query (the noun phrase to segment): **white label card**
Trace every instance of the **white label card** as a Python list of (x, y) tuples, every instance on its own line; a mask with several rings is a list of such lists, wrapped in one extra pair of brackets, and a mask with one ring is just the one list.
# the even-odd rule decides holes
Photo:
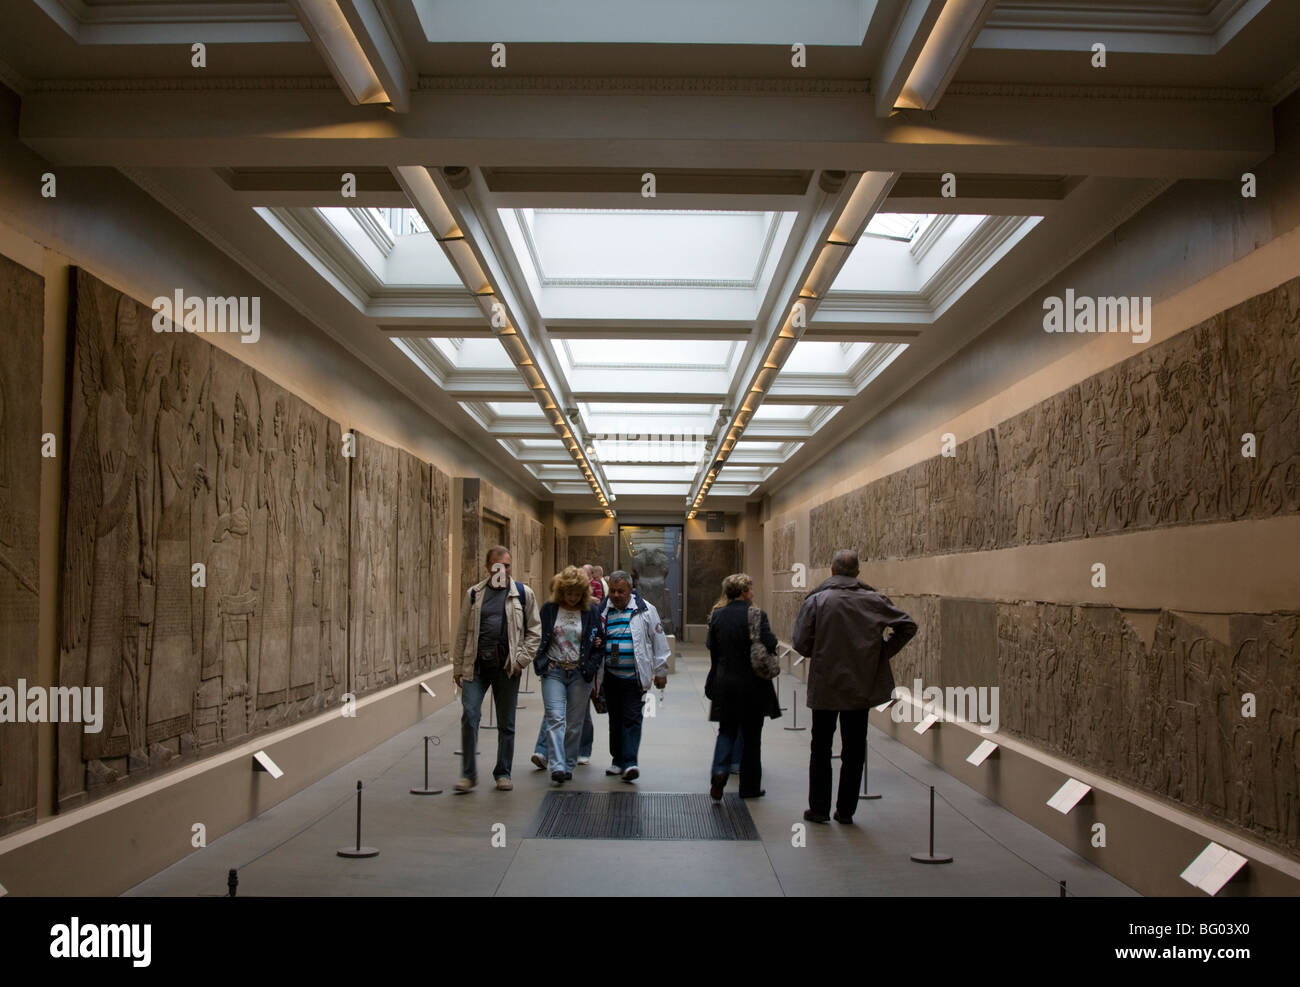
[(1068, 814), (1087, 793), (1091, 791), (1091, 787), (1078, 780), (1071, 778), (1064, 783), (1046, 804), (1064, 814)]
[(926, 716), (914, 729), (918, 734), (922, 734), (929, 730), (935, 723), (939, 721), (939, 715), (935, 713), (931, 713)]
[(982, 764), (994, 751), (998, 749), (998, 745), (991, 741), (985, 740), (966, 758), (967, 762), (977, 766)]
[(283, 776), (284, 772), (276, 764), (264, 750), (255, 753), (254, 758), (274, 779), (278, 779)]

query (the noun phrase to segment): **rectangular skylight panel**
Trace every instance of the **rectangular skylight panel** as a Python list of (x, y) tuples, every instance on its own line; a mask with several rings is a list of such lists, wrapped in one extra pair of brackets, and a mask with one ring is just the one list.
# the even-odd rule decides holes
[(691, 483), (666, 483), (662, 484), (627, 482), (610, 482), (611, 490), (617, 496), (626, 496), (655, 495), (683, 497), (690, 493)]
[(516, 402), (488, 402), (487, 407), (498, 417), (546, 419), (545, 413), (535, 400)]
[(616, 465), (604, 462), (603, 467), (606, 476), (611, 482), (620, 481), (675, 481), (688, 482), (693, 479), (695, 472), (695, 465)]
[(628, 367), (652, 368), (656, 367), (728, 369), (736, 345), (735, 341), (701, 340), (660, 340), (620, 338), (607, 339), (566, 339), (562, 345), (567, 348), (573, 366)]
[(791, 405), (768, 402), (761, 405), (754, 413), (753, 420), (758, 421), (781, 421), (786, 422), (807, 420), (819, 407), (812, 405)]
[(846, 344), (838, 342), (810, 341), (799, 340), (782, 368), (782, 373), (814, 373), (823, 374), (846, 373), (872, 344), (859, 342)]
[(753, 280), (774, 217), (771, 213), (650, 210), (593, 210), (533, 209), (523, 215), (533, 255), (544, 281), (723, 282), (748, 282)]

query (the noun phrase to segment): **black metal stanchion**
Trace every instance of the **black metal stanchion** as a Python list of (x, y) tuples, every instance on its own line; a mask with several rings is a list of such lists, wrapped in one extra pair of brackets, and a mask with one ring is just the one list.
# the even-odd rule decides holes
[(873, 800), (882, 798), (880, 794), (869, 794), (868, 775), (869, 747), (869, 741), (864, 747), (863, 774), (863, 784), (862, 791), (859, 796), (859, 800)]
[(358, 779), (357, 786), (356, 846), (340, 848), (336, 851), (338, 856), (349, 858), (364, 858), (377, 856), (380, 852), (377, 848), (361, 846), (361, 814), (362, 782)]
[(237, 896), (238, 878), (236, 869), (232, 868), (228, 871), (227, 887), (228, 885), (228, 897), (233, 898)]
[(1059, 897), (1063, 898), (1067, 897), (1067, 883), (1064, 879), (1059, 882)]
[(925, 854), (920, 853), (912, 854), (911, 859), (915, 862), (930, 864), (939, 864), (952, 862), (953, 858), (948, 855), (936, 855), (934, 849), (934, 833), (935, 829), (934, 810), (935, 791), (934, 786), (930, 786), (929, 821), (929, 852)]
[(485, 725), (480, 724), (480, 729), (491, 730), (498, 729), (494, 723), (495, 693), (495, 686), (493, 686), (492, 693), (492, 697), (489, 703), (489, 722)]
[(794, 716), (793, 725), (783, 728), (788, 731), (802, 731), (807, 728), (797, 725), (797, 711), (798, 707), (797, 698), (797, 689), (792, 689), (792, 704)]
[(411, 788), (409, 793), (419, 795), (432, 795), (441, 794), (443, 790), (430, 788), (429, 783), (429, 743), (431, 739), (437, 743), (439, 738), (426, 736), (424, 738), (424, 785), (420, 788)]

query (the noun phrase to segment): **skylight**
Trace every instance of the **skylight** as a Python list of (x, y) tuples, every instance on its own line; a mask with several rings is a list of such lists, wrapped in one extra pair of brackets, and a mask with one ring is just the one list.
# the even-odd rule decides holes
[(371, 207), (370, 211), (374, 214), (376, 218), (383, 222), (393, 236), (398, 237), (429, 232), (427, 225), (418, 210), (411, 208), (379, 208)]
[(610, 366), (681, 367), (727, 369), (736, 349), (736, 341), (678, 340), (657, 340), (612, 338), (601, 340), (569, 339), (562, 342), (573, 366)]
[(910, 243), (934, 217), (926, 214), (884, 213), (876, 213), (868, 223), (865, 232), (870, 235)]
[(529, 259), (543, 284), (684, 285), (754, 287), (771, 247), (780, 213), (768, 212), (739, 212), (646, 210), (521, 209), (513, 211), (518, 224), (509, 224), (517, 256)]

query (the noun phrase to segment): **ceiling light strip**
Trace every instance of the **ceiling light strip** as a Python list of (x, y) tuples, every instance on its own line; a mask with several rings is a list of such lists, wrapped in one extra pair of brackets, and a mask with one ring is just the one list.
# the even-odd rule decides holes
[(423, 166), (398, 166), (392, 170), (414, 208), (418, 210), (468, 290), (475, 294), (480, 308), (516, 369), (529, 388), (592, 490), (597, 501), (610, 517), (614, 516), (608, 505), (615, 498), (600, 474), (593, 470), (555, 396), (555, 389), (547, 382), (530, 349), (526, 337), (518, 331), (515, 317), (490, 274), (490, 267), (476, 242), (445, 197), (428, 169)]
[(698, 509), (744, 431), (810, 322), (820, 300), (824, 298), (866, 226), (885, 199), (898, 176), (897, 172), (868, 172), (860, 175), (837, 211), (822, 228), (829, 226), (830, 232), (810, 254), (794, 290), (784, 306), (781, 324), (743, 392), (744, 397), (730, 419), (714, 453), (714, 458), (688, 499), (689, 517)]

